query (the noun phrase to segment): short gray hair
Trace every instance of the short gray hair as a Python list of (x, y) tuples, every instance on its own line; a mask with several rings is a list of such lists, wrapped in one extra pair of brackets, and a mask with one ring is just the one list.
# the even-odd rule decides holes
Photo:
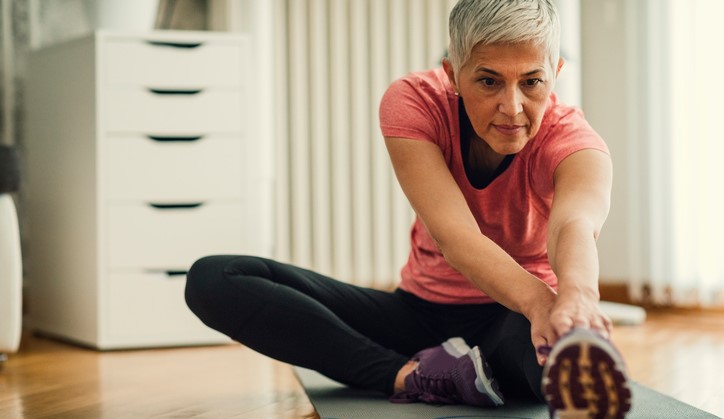
[(456, 76), (469, 58), (474, 47), (479, 44), (512, 43), (534, 41), (546, 49), (552, 68), (555, 72), (558, 60), (560, 44), (560, 22), (553, 0), (460, 0), (452, 10), (449, 19), (450, 44), (448, 54)]

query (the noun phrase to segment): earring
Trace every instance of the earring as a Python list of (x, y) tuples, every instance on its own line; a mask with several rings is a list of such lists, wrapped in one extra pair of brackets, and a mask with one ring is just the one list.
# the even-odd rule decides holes
[(455, 91), (454, 94), (455, 96), (459, 96), (459, 92), (457, 91)]

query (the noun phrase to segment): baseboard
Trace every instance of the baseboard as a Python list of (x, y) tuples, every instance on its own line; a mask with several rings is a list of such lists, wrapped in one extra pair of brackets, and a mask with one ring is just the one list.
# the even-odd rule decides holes
[(724, 313), (724, 308), (716, 307), (685, 306), (663, 305), (659, 305), (648, 302), (635, 302), (631, 299), (628, 288), (628, 284), (619, 282), (599, 282), (599, 290), (602, 301), (608, 301), (618, 303), (634, 305), (642, 307), (648, 311), (653, 312), (655, 311), (664, 312), (685, 314), (702, 313)]
[(603, 282), (599, 284), (599, 289), (601, 300), (625, 304), (634, 304), (629, 295), (628, 284), (612, 282)]

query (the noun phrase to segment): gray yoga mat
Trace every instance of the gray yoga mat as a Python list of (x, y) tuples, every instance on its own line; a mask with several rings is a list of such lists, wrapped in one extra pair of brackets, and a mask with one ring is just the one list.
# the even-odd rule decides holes
[[(314, 371), (295, 367), (295, 372), (305, 389), (307, 395), (322, 419), (379, 419), (384, 418), (407, 419), (462, 419), (489, 418), (512, 419), (550, 419), (545, 405), (507, 399), (505, 406), (493, 409), (486, 409), (460, 405), (433, 406), (421, 403), (405, 404), (392, 404), (382, 395), (375, 392), (350, 388), (329, 379)], [(633, 382), (633, 407), (627, 418), (633, 419), (646, 418), (664, 419), (719, 418), (716, 416), (681, 402)]]

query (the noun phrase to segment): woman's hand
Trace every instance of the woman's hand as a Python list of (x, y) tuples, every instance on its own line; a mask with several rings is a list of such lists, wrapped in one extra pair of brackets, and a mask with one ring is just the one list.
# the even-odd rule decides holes
[(531, 339), (537, 353), (537, 360), (540, 365), (544, 365), (551, 349), (560, 337), (571, 331), (574, 327), (589, 328), (599, 333), (605, 338), (610, 338), (612, 323), (609, 317), (601, 312), (598, 302), (598, 298), (593, 296), (588, 297), (579, 292), (563, 294), (549, 294), (542, 296), (534, 306), (527, 310), (525, 314), (531, 324)]
[(530, 305), (529, 310), (525, 310), (524, 314), (531, 324), (531, 339), (536, 352), (537, 362), (541, 365), (545, 364), (549, 350), (557, 340), (558, 335), (551, 321), (551, 315), (552, 315), (557, 297), (552, 289), (548, 288), (546, 293), (540, 296), (535, 303)]
[(558, 336), (562, 336), (574, 328), (589, 328), (601, 334), (604, 338), (609, 339), (612, 327), (612, 323), (609, 317), (601, 312), (597, 297), (590, 296), (586, 296), (582, 293), (574, 293), (570, 291), (568, 292), (559, 294), (551, 312), (550, 319), (551, 324)]

